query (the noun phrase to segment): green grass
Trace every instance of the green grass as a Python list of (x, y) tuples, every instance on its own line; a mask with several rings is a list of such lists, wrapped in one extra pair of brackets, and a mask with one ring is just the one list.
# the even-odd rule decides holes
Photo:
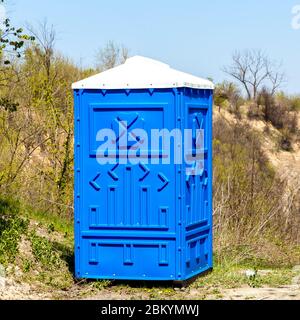
[(19, 216), (20, 208), (19, 203), (8, 198), (0, 198), (0, 263), (6, 265), (9, 263), (13, 263), (18, 253), (18, 247), (22, 234), (26, 234), (28, 227), (28, 220), (23, 218)]
[[(264, 269), (254, 268), (249, 268), (249, 264), (245, 265), (241, 265), (221, 264), (216, 263), (213, 272), (205, 276), (198, 278), (192, 285), (192, 287), (199, 288), (236, 288), (244, 286), (257, 287), (268, 286), (273, 287), (277, 287), (290, 284), (294, 275), (291, 268), (283, 268), (269, 269), (265, 272), (259, 271)], [(258, 272), (255, 276), (249, 278), (244, 272), (249, 269)]]
[(35, 220), (40, 223), (47, 229), (49, 233), (52, 232), (57, 231), (64, 235), (66, 239), (74, 240), (73, 239), (74, 232), (73, 225), (73, 220), (68, 220), (58, 215), (48, 214), (44, 212), (34, 210), (31, 208), (27, 206), (24, 211), (27, 218)]
[[(73, 239), (73, 228), (72, 223), (58, 216), (49, 215), (34, 211), (28, 207), (22, 206), (19, 202), (9, 198), (0, 197), (0, 264), (7, 266), (10, 264), (20, 267), (23, 273), (23, 279), (28, 282), (34, 282), (60, 289), (65, 289), (70, 287), (74, 284), (73, 275), (74, 268)], [(44, 237), (37, 234), (35, 227), (29, 226), (29, 220), (33, 220), (37, 222), (37, 229), (44, 230), (49, 237)], [(22, 237), (29, 245), (28, 252), (19, 251), (19, 245)], [(60, 241), (52, 240), (51, 236), (53, 232), (57, 232), (62, 235)]]
[(108, 280), (97, 280), (92, 282), (92, 287), (97, 290), (102, 290), (111, 286), (112, 284), (112, 282)]
[(61, 260), (61, 256), (59, 251), (55, 250), (55, 248), (52, 242), (47, 239), (43, 237), (37, 236), (35, 232), (32, 232), (30, 235), (31, 244), (33, 256), (35, 257), (36, 261), (40, 262), (43, 266), (49, 270), (55, 269), (55, 268), (60, 266)]
[[(25, 273), (25, 279), (29, 282), (39, 282), (47, 286), (57, 289), (65, 290), (69, 288), (74, 284), (73, 273), (74, 269), (73, 260), (74, 260), (73, 253), (73, 247), (65, 243), (60, 243), (53, 241), (41, 236), (37, 235), (35, 231), (31, 231), (28, 238), (31, 244), (33, 259), (23, 259), (23, 270)], [(33, 271), (39, 270), (38, 275)]]
[[(279, 268), (274, 265), (268, 265), (262, 260), (251, 258), (247, 259), (242, 263), (232, 263), (235, 257), (224, 252), (221, 258), (216, 255), (213, 272), (199, 278), (185, 291), (177, 290), (171, 285), (151, 285), (145, 282), (136, 284), (123, 282), (115, 284), (109, 281), (83, 281), (78, 283), (74, 280), (73, 223), (58, 216), (49, 215), (22, 207), (19, 203), (13, 200), (0, 198), (0, 263), (6, 265), (11, 264), (18, 265), (23, 273), (22, 280), (29, 283), (35, 283), (39, 286), (45, 286), (43, 290), (56, 289), (64, 291), (69, 290), (75, 286), (78, 295), (92, 294), (107, 290), (130, 297), (154, 299), (185, 299), (189, 297), (189, 290), (196, 289), (198, 293), (193, 299), (204, 299), (211, 297), (221, 298), (223, 289), (247, 286), (254, 287), (261, 287), (265, 286), (274, 287), (290, 284), (295, 275), (288, 266)], [(31, 252), (19, 252), (18, 246), (21, 238), (26, 240)], [(245, 275), (246, 269), (258, 270), (257, 274), (250, 278)], [(29, 218), (37, 223), (29, 226)], [(268, 269), (268, 272), (259, 272), (264, 269)]]

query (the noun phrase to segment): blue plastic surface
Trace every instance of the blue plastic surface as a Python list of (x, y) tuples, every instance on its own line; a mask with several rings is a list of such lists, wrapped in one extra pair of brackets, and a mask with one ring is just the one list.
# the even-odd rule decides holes
[[(182, 281), (212, 268), (212, 112), (213, 90), (178, 88), (177, 89), (121, 90), (74, 90), (75, 108), (75, 189), (74, 193), (75, 211), (75, 274), (77, 278), (145, 280), (171, 280)], [(131, 127), (142, 128), (148, 132), (153, 128), (180, 129), (200, 127), (205, 131), (205, 169), (202, 175), (187, 177), (186, 172), (186, 164), (177, 165), (173, 164), (138, 164), (100, 165), (96, 158), (96, 151), (100, 143), (96, 141), (97, 131), (103, 128), (112, 128), (116, 119), (126, 120)]]

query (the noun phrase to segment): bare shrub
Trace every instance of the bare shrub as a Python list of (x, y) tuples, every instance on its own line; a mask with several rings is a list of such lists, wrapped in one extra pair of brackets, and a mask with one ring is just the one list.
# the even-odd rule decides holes
[(295, 112), (295, 106), (294, 101), (283, 94), (278, 94), (275, 98), (273, 95), (267, 88), (263, 88), (258, 95), (255, 103), (254, 101), (250, 107), (247, 115), (249, 119), (254, 119), (263, 120), (272, 124), (275, 128), (279, 129), (281, 134), (278, 141), (278, 144), (280, 148), (287, 151), (291, 151), (293, 142), (295, 136), (298, 132), (298, 115), (296, 110)]
[(259, 104), (253, 102), (249, 104), (249, 108), (247, 113), (247, 117), (252, 120), (256, 119), (257, 120), (262, 120), (264, 117), (263, 111)]
[(104, 47), (99, 50), (96, 56), (96, 66), (98, 70), (103, 71), (110, 69), (117, 66), (118, 65), (124, 63), (129, 56), (129, 50), (125, 46), (116, 44), (115, 42), (111, 41), (109, 41)]
[(293, 150), (292, 143), (293, 138), (289, 130), (288, 129), (284, 129), (280, 131), (281, 133), (280, 137), (279, 135), (278, 144), (279, 148), (280, 148), (285, 151), (291, 151)]

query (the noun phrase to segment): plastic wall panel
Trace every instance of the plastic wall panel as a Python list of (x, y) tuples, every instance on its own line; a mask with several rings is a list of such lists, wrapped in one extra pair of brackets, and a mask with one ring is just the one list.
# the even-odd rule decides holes
[[(74, 90), (75, 112), (75, 185), (74, 189), (75, 215), (75, 270), (77, 278), (161, 280), (184, 280), (212, 267), (212, 163), (212, 128), (211, 110), (212, 106), (212, 90), (179, 89), (135, 90)], [(129, 129), (142, 128), (150, 135), (151, 128), (160, 129), (165, 128), (171, 131), (175, 128), (183, 130), (187, 128), (194, 130), (201, 128), (205, 133), (205, 157), (203, 175), (187, 177), (185, 172), (187, 165), (161, 164), (150, 164), (150, 151), (161, 161), (166, 151), (161, 147), (157, 150), (151, 150), (151, 138), (148, 142), (149, 148), (141, 156), (140, 164), (121, 163), (101, 165), (97, 162), (96, 151), (101, 142), (96, 141), (97, 132), (103, 128), (110, 128), (118, 132), (120, 122), (126, 123)], [(117, 150), (118, 160), (127, 156), (127, 150)]]

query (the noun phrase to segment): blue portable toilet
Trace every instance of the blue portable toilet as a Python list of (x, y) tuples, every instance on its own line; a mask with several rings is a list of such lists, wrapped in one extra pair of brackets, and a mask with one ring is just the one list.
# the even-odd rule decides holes
[[(210, 81), (175, 70), (163, 63), (147, 58), (136, 56), (127, 60), (124, 64), (73, 84), (75, 107), (75, 189), (74, 193), (75, 219), (75, 274), (77, 278), (140, 280), (161, 280), (184, 281), (212, 268), (212, 125), (213, 85)], [(191, 133), (190, 156), (200, 150), (201, 160), (174, 161), (178, 141), (170, 134), (169, 155), (164, 140), (153, 146), (154, 134), (166, 130), (161, 136), (162, 140), (166, 139), (165, 132), (181, 132), (183, 141), (184, 132)], [(199, 132), (202, 132), (202, 146), (197, 141)], [(129, 158), (137, 149), (136, 154), (133, 161)], [(139, 132), (147, 133), (147, 137), (140, 137)], [(139, 144), (143, 144), (143, 148), (133, 148)], [(109, 134), (104, 138), (105, 129)]]

